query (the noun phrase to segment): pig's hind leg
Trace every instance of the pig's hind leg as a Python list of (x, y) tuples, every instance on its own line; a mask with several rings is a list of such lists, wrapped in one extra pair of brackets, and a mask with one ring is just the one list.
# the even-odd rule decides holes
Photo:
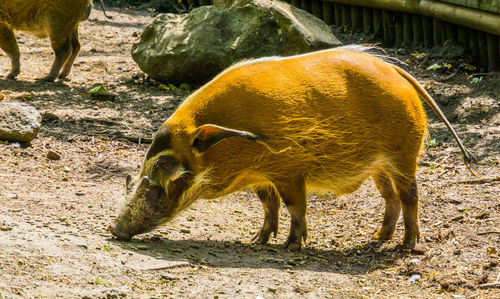
[(419, 201), (418, 190), (415, 177), (410, 184), (406, 184), (401, 188), (398, 191), (402, 205), (403, 214), (405, 230), (404, 229), (403, 247), (406, 249), (414, 249), (416, 244), (419, 240), (419, 226), (418, 209)]
[(281, 184), (275, 184), (281, 197), (283, 200), (291, 217), (291, 222), (289, 236), (283, 248), (293, 251), (297, 251), (301, 249), (302, 241), (305, 241), (307, 237), (307, 224), (306, 220), (307, 200), (306, 188), (304, 178), (291, 179), (287, 179), (286, 184), (283, 179)]
[(58, 76), (61, 69), (69, 59), (73, 51), (72, 48), (72, 26), (68, 20), (63, 18), (51, 18), (46, 26), (49, 28), (48, 31), (50, 38), (52, 48), (55, 54), (55, 58), (50, 71), (48, 75), (40, 79), (40, 81), (46, 81), (51, 82), (55, 80)]
[(397, 222), (399, 218), (401, 211), (401, 205), (399, 197), (396, 194), (392, 185), (391, 178), (387, 174), (382, 172), (373, 176), (373, 178), (377, 188), (386, 202), (384, 216), (381, 228), (374, 234), (374, 238), (380, 241), (391, 239), (395, 230)]
[(279, 215), (280, 205), (280, 198), (277, 192), (274, 187), (270, 186), (266, 186), (264, 187), (254, 187), (253, 189), (259, 198), (262, 203), (264, 211), (264, 222), (262, 227), (258, 233), (251, 240), (256, 243), (266, 244), (272, 232), (275, 238), (277, 236)]
[(71, 53), (69, 57), (64, 64), (63, 68), (61, 72), (58, 77), (60, 78), (64, 78), (68, 76), (71, 70), (73, 64), (80, 50), (81, 46), (78, 35), (78, 31), (77, 29), (71, 34), (70, 41), (71, 45), (70, 50), (71, 48)]

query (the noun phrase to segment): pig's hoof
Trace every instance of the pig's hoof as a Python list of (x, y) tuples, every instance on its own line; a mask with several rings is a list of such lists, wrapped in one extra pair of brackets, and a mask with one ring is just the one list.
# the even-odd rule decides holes
[(411, 242), (403, 242), (402, 246), (401, 247), (402, 250), (411, 250), (415, 249), (416, 243), (415, 241)]
[(266, 231), (263, 229), (260, 230), (260, 231), (253, 236), (251, 240), (253, 243), (260, 244), (267, 244), (268, 241), (270, 236), (271, 231)]
[(412, 228), (405, 228), (405, 231), (403, 240), (402, 245), (403, 249), (408, 249), (413, 250), (415, 247), (420, 238), (419, 229), (418, 225)]
[(52, 76), (48, 75), (49, 76), (46, 76), (42, 78), (37, 78), (36, 81), (39, 82), (54, 82), (55, 78), (56, 77)]
[(288, 241), (284, 244), (283, 248), (292, 251), (300, 251), (301, 247), (301, 242), (300, 240), (296, 241), (298, 240), (293, 241), (287, 240)]
[(295, 237), (294, 235), (290, 235), (284, 245), (284, 249), (286, 249), (292, 251), (298, 251), (301, 249), (302, 241), (303, 239), (305, 242), (306, 238), (306, 232), (299, 237)]
[(16, 78), (17, 74), (15, 74), (9, 73), (6, 77), (6, 79), (11, 80), (16, 80)]
[(387, 231), (382, 228), (376, 232), (373, 236), (374, 238), (375, 239), (382, 242), (388, 240), (392, 238), (393, 234), (393, 232)]
[(278, 228), (277, 225), (275, 225), (267, 226), (265, 223), (264, 226), (252, 237), (251, 241), (257, 244), (267, 244), (268, 241), (271, 234), (272, 232), (275, 238), (276, 237)]

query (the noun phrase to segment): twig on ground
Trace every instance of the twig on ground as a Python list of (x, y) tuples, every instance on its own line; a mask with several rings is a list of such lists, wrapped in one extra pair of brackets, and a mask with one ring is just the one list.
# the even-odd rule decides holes
[(496, 282), (487, 283), (479, 285), (479, 288), (484, 289), (496, 288), (500, 288), (500, 281), (496, 281)]
[(473, 73), (469, 76), (473, 77), (482, 76), (490, 75), (493, 73)]
[(478, 232), (477, 235), (481, 235), (492, 234), (500, 234), (500, 231), (492, 230), (490, 231)]
[(152, 138), (143, 137), (139, 136), (132, 136), (123, 135), (119, 136), (116, 136), (116, 137), (128, 140), (128, 141), (135, 142), (140, 144), (143, 143), (148, 144), (152, 143)]
[(500, 181), (500, 176), (496, 176), (498, 177), (489, 178), (485, 178), (474, 180), (467, 180), (456, 182), (459, 184), (482, 184), (489, 183), (493, 182)]
[(105, 131), (98, 132), (94, 132), (93, 134), (98, 135), (105, 135), (111, 137), (123, 139), (127, 140), (132, 142), (141, 144), (142, 143), (148, 144), (152, 143), (153, 139), (148, 137), (135, 136), (125, 135), (121, 132), (117, 131), (110, 132), (109, 130), (105, 130)]

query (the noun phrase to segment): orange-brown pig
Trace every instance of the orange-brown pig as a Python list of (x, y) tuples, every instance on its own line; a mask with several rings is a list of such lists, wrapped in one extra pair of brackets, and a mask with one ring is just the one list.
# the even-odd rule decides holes
[(55, 59), (48, 75), (42, 78), (43, 81), (54, 81), (57, 77), (64, 78), (69, 75), (72, 65), (80, 50), (80, 44), (78, 36), (78, 26), (80, 22), (86, 20), (90, 14), (92, 7), (92, 0), (0, 0), (0, 47), (4, 50), (11, 61), (11, 70), (7, 76), (7, 79), (14, 79), (20, 72), (20, 54), (14, 30), (21, 31), (31, 34), (39, 38), (45, 38), (49, 36), (52, 48), (55, 54)]
[(284, 248), (299, 250), (307, 235), (306, 215), (308, 191), (332, 191), (339, 195), (355, 191), (367, 178), (372, 177), (386, 202), (385, 213), (381, 228), (373, 236), (381, 241), (391, 238), (402, 209), (405, 230), (402, 244), (407, 248), (414, 248), (419, 237), (418, 200), (416, 173), (417, 160), (426, 134), (426, 116), (419, 96), (428, 103), (447, 125), (457, 141), (466, 159), (472, 158), (433, 100), (414, 78), (401, 69), (365, 52), (363, 47), (347, 46), (290, 57), (270, 57), (242, 62), (229, 68), (188, 97), (185, 101), (159, 129), (146, 155), (140, 175), (134, 183), (128, 176), (126, 201), (115, 222), (107, 229), (119, 239), (128, 240), (134, 235), (147, 232), (171, 219), (199, 198), (212, 199), (250, 186), (256, 193), (264, 206), (264, 224), (253, 240), (266, 244), (271, 233), (276, 234), (278, 227), (278, 214), (281, 197), (291, 216), (291, 228)]

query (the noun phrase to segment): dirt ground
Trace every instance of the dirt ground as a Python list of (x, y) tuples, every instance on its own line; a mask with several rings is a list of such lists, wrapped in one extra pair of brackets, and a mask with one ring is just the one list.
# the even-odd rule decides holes
[[(398, 56), (434, 96), (460, 135), (479, 161), (473, 168), (477, 176), (471, 175), (463, 164), (456, 144), (436, 117), (429, 113), (430, 136), (426, 153), (422, 156), (418, 173), (421, 202), (421, 238), (416, 251), (403, 251), (398, 248), (403, 228), (400, 220), (394, 239), (383, 244), (374, 243), (371, 236), (381, 224), (384, 202), (370, 180), (357, 191), (347, 196), (310, 195), (308, 216), (309, 237), (302, 252), (289, 252), (280, 248), (287, 235), (289, 220), (286, 210), (282, 210), (278, 237), (265, 246), (251, 244), (250, 240), (260, 227), (264, 215), (259, 200), (250, 191), (243, 191), (215, 200), (200, 200), (176, 219), (151, 233), (138, 236), (128, 243), (116, 241), (105, 229), (115, 216), (125, 189), (126, 173), (137, 174), (148, 144), (129, 141), (136, 137), (150, 137), (190, 91), (166, 90), (145, 78), (130, 57), (131, 45), (152, 17), (143, 13), (116, 9), (110, 11), (113, 19), (105, 19), (101, 11), (94, 10), (89, 21), (81, 24), (82, 49), (70, 77), (71, 81), (62, 83), (38, 83), (34, 80), (47, 74), (53, 58), (48, 41), (21, 34), (22, 72), (17, 82), (0, 79), (0, 94), (4, 95), (3, 101), (23, 101), (36, 107), (43, 114), (43, 124), (38, 137), (29, 145), (6, 142), (0, 143), (0, 298), (123, 298), (408, 298), (413, 297), (464, 298), (499, 298), (500, 177), (500, 76), (496, 74), (478, 74), (467, 78), (459, 60), (405, 54)], [(113, 96), (106, 98), (92, 98), (87, 91), (102, 83)], [(0, 74), (6, 74), (11, 63), (2, 51), (0, 55)], [(427, 65), (444, 62), (452, 64), (452, 68), (426, 70)], [(61, 154), (60, 161), (46, 158), (49, 150)]]

